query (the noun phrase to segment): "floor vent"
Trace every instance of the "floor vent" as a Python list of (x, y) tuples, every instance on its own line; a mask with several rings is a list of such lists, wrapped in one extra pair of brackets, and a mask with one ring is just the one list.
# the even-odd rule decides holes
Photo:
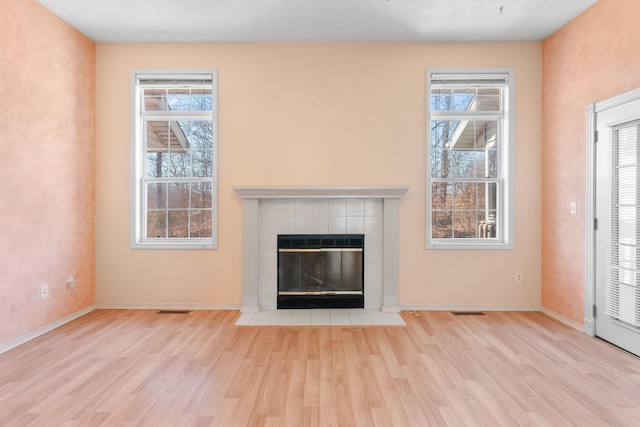
[(191, 315), (191, 311), (183, 310), (161, 310), (156, 313), (158, 314), (174, 314)]
[(485, 314), (484, 312), (476, 311), (455, 311), (451, 313), (456, 316), (484, 316)]

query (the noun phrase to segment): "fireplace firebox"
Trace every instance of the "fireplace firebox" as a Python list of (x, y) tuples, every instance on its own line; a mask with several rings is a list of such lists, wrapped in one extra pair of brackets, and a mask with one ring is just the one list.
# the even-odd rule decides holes
[(364, 234), (319, 234), (297, 235), (278, 235), (277, 243), (278, 255), (278, 285), (277, 308), (364, 308)]

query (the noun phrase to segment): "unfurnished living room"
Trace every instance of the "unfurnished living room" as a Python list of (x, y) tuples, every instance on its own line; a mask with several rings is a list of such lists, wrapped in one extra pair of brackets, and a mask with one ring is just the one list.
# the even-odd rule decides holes
[(0, 188), (0, 426), (640, 426), (640, 171), (640, 25), (640, 0), (180, 0), (0, 0), (0, 119), (3, 172)]

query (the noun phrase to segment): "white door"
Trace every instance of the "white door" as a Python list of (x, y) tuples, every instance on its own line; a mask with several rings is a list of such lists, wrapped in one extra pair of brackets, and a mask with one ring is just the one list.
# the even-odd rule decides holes
[(596, 152), (595, 215), (597, 222), (595, 242), (596, 268), (595, 272), (596, 304), (595, 333), (600, 337), (636, 355), (640, 355), (640, 99), (635, 98), (621, 103), (603, 103), (600, 109), (596, 103), (596, 121), (597, 137)]

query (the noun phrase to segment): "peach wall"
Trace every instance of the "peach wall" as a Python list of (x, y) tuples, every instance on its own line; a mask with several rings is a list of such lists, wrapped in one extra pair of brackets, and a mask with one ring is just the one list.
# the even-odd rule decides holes
[[(2, 177), (0, 181), (0, 217), (2, 221), (0, 238), (0, 345), (93, 304), (95, 289), (95, 240), (94, 236), (95, 194), (94, 176), (95, 104), (95, 44), (33, 0), (0, 0), (0, 26), (2, 33), (0, 40), (0, 142), (2, 157)], [(49, 300), (40, 300), (39, 289), (44, 283), (49, 286)], [(66, 290), (66, 280), (73, 275), (79, 285), (72, 291)]]
[[(640, 86), (640, 56), (636, 55), (640, 47), (640, 27), (637, 22), (640, 12), (640, 3), (636, 0), (599, 0), (596, 4), (543, 42), (543, 76), (542, 179), (543, 196), (542, 211), (543, 224), (542, 247), (542, 303), (544, 307), (577, 322), (583, 323), (585, 252), (586, 124), (585, 106)], [(569, 215), (569, 204), (572, 200), (578, 203), (578, 215)]]
[[(232, 192), (233, 185), (409, 185), (411, 189), (400, 205), (400, 303), (406, 306), (466, 305), (501, 307), (538, 307), (540, 300), (540, 244), (541, 43), (386, 43), (124, 44), (97, 44), (97, 107), (96, 304), (103, 305), (138, 306), (148, 304), (193, 304), (205, 306), (239, 306), (241, 301), (241, 201)], [(514, 66), (516, 79), (516, 213), (515, 251), (425, 250), (426, 69), (430, 67), (499, 67)], [(219, 69), (219, 234), (217, 250), (129, 250), (130, 70), (137, 68), (210, 68)], [(524, 273), (524, 283), (514, 284), (515, 271)]]

